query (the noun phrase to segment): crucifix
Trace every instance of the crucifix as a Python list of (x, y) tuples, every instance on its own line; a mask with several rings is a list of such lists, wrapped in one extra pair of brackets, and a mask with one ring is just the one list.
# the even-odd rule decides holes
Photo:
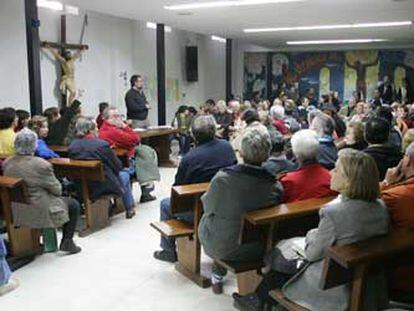
[[(61, 15), (61, 38), (60, 43), (49, 42), (45, 41), (41, 42), (41, 47), (48, 49), (60, 63), (61, 67), (61, 80), (59, 88), (62, 96), (61, 107), (66, 107), (69, 99), (69, 106), (75, 98), (76, 93), (74, 80), (75, 68), (74, 64), (76, 60), (80, 58), (82, 52), (88, 49), (88, 45), (82, 44), (83, 39), (88, 20), (86, 14), (84, 20), (80, 42), (80, 44), (71, 44), (66, 42), (66, 15)], [(77, 52), (72, 55), (71, 50), (77, 50)], [(59, 49), (59, 52), (56, 50)]]

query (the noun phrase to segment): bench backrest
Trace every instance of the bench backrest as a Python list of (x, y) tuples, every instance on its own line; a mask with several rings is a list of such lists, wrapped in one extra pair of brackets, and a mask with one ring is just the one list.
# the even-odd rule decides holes
[(88, 180), (95, 181), (105, 181), (103, 166), (102, 162), (97, 160), (77, 160), (66, 158), (55, 158), (48, 161), (53, 165), (55, 174), (58, 177), (67, 177), (75, 179), (81, 179), (87, 177)]
[(324, 264), (324, 268), (321, 280), (321, 288), (326, 289), (347, 283), (352, 279), (352, 275), (355, 269), (363, 265), (371, 266), (390, 267), (396, 266), (402, 263), (413, 262), (414, 258), (414, 232), (405, 231), (403, 232), (393, 232), (386, 236), (382, 236), (348, 245), (330, 247), (327, 253)]
[(173, 214), (186, 212), (193, 211), (194, 205), (199, 201), (201, 196), (208, 190), (209, 183), (198, 183), (200, 184), (195, 184), (176, 186), (172, 187), (171, 194), (171, 210)]

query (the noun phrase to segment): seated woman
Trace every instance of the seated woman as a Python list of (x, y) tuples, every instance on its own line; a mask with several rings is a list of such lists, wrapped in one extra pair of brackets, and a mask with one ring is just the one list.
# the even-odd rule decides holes
[(355, 121), (351, 121), (350, 123), (349, 121), (347, 128), (345, 138), (340, 146), (338, 146), (339, 149), (348, 148), (359, 150), (363, 150), (368, 147), (368, 143), (365, 141), (364, 134), (364, 124), (361, 122)]
[[(341, 193), (338, 197), (321, 208), (319, 213), (320, 217), (318, 228), (309, 231), (304, 241), (304, 249), (296, 243), (289, 243), (292, 239), (279, 242), (267, 259), (271, 269), (258, 287), (255, 294), (243, 297), (237, 294), (233, 294), (237, 304), (243, 311), (248, 306), (253, 306), (253, 310), (260, 310), (265, 302), (276, 304), (268, 295), (269, 290), (276, 288), (281, 288), (285, 296), (290, 300), (310, 310), (326, 311), (337, 310), (348, 310), (350, 297), (350, 292), (346, 285), (339, 286), (328, 290), (322, 290), (319, 286), (323, 265), (323, 260), (328, 248), (333, 245), (346, 245), (388, 233), (389, 219), (387, 209), (384, 203), (378, 199), (380, 194), (378, 180), (378, 172), (374, 160), (363, 152), (350, 149), (341, 150), (335, 167), (331, 172), (332, 178), (331, 189)], [(386, 296), (385, 280), (381, 275), (369, 280), (365, 298), (364, 310), (380, 310), (373, 306), (380, 306)], [(296, 242), (299, 238), (294, 238)]]
[(129, 172), (123, 169), (122, 164), (113, 151), (107, 142), (96, 137), (96, 123), (89, 118), (79, 117), (76, 123), (76, 132), (77, 138), (73, 140), (69, 147), (69, 157), (74, 159), (85, 160), (100, 160), (104, 163), (105, 181), (101, 182), (90, 182), (89, 186), (91, 193), (91, 198), (96, 199), (105, 194), (116, 194), (122, 196), (123, 203), (126, 211), (126, 218), (129, 219), (135, 216), (135, 201), (133, 197), (132, 192)]
[(281, 182), (284, 190), (283, 201), (286, 203), (314, 198), (318, 198), (336, 195), (335, 191), (331, 190), (330, 185), (330, 178), (329, 171), (320, 164), (318, 163), (317, 159), (319, 147), (319, 142), (314, 132), (310, 130), (300, 130), (293, 135), (291, 141), (292, 149), (293, 153), (296, 158), (299, 165), (299, 168), (295, 171), (290, 172), (281, 178)]
[(15, 154), (14, 144), (15, 136), (15, 130), (17, 123), (17, 119), (15, 111), (13, 108), (4, 108), (0, 110), (0, 156), (5, 157), (10, 156)]
[(30, 120), (28, 124), (28, 128), (33, 131), (38, 135), (37, 146), (35, 153), (35, 155), (44, 159), (59, 158), (59, 155), (49, 148), (46, 143), (45, 140), (48, 135), (49, 130), (48, 125), (47, 118), (42, 116), (34, 116)]
[[(260, 125), (245, 129), (242, 135), (241, 148), (240, 153), (245, 163), (220, 170), (211, 181), (209, 190), (202, 197), (204, 213), (199, 226), (199, 237), (205, 251), (210, 257), (223, 260), (240, 261), (251, 261), (262, 258), (264, 249), (259, 243), (239, 245), (238, 238), (241, 227), (241, 217), (247, 212), (278, 204), (281, 200), (282, 188), (275, 178), (260, 165), (269, 157), (271, 147), (270, 136), (264, 126)], [(222, 292), (222, 279), (227, 270), (214, 263), (212, 276), (213, 290), (216, 294)]]
[(232, 122), (232, 117), (228, 110), (228, 108), (225, 101), (223, 100), (219, 100), (216, 105), (217, 110), (215, 114), (214, 113), (214, 117), (218, 126), (217, 135), (221, 138), (228, 140), (229, 140), (229, 127), (231, 126)]
[(56, 178), (54, 174), (52, 165), (43, 159), (33, 156), (36, 148), (37, 136), (33, 131), (27, 129), (23, 129), (16, 135), (15, 144), (16, 156), (10, 158), (4, 162), (3, 167), (4, 175), (9, 176), (19, 177), (23, 179), (27, 187), (30, 204), (30, 208), (25, 204), (16, 204), (13, 210), (14, 224), (17, 226), (33, 228), (54, 228), (62, 226), (63, 236), (60, 245), (60, 250), (71, 254), (79, 253), (82, 249), (74, 244), (73, 238), (80, 211), (80, 205), (75, 199), (67, 197), (62, 197), (62, 187), (60, 183)]

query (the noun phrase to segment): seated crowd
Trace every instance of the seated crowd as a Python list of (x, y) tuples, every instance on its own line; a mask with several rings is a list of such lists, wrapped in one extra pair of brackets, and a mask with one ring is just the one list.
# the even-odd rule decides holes
[[(411, 234), (414, 229), (414, 133), (414, 105), (383, 103), (380, 91), (376, 90), (372, 102), (354, 100), (343, 106), (335, 93), (323, 96), (320, 103), (310, 91), (301, 99), (291, 99), (282, 91), (271, 104), (268, 100), (240, 101), (234, 98), (228, 102), (208, 100), (198, 111), (192, 107), (180, 106), (172, 122), (180, 132), (170, 139), (178, 139), (180, 151), (180, 161), (173, 186), (210, 182), (209, 188), (201, 198), (203, 211), (197, 235), (206, 254), (214, 259), (211, 278), (214, 293), (221, 293), (226, 270), (218, 261), (248, 262), (258, 260), (266, 263), (264, 278), (253, 294), (242, 296), (234, 293), (234, 305), (241, 310), (263, 310), (277, 304), (269, 294), (270, 289), (279, 288), (292, 301), (311, 310), (343, 310), (349, 307), (350, 293), (344, 286), (323, 291), (318, 286), (326, 250), (333, 245), (345, 245), (398, 230)], [(54, 145), (67, 145), (69, 158), (84, 160), (100, 160), (103, 164), (106, 181), (89, 183), (92, 199), (107, 193), (114, 193), (122, 198), (128, 219), (135, 215), (135, 202), (131, 188), (131, 178), (137, 178), (141, 188), (141, 203), (156, 199), (151, 194), (155, 181), (160, 179), (156, 163), (150, 160), (153, 151), (140, 143), (140, 137), (123, 119), (117, 108), (104, 103), (99, 106), (100, 113), (96, 121), (82, 116), (79, 100), (75, 102), (62, 113), (56, 108), (46, 109), (44, 116), (18, 117), (13, 108), (0, 109), (0, 157), (9, 157), (3, 164), (3, 174), (23, 178), (28, 186), (30, 203), (47, 210), (44, 218), (22, 212), (19, 218), (22, 224), (36, 228), (63, 226), (63, 237), (59, 249), (74, 254), (81, 249), (72, 241), (82, 197), (70, 198), (62, 196), (62, 184), (54, 175), (52, 165), (44, 159), (59, 157), (50, 147)], [(306, 236), (277, 242), (269, 253), (261, 243), (239, 243), (243, 214), (279, 204), (332, 196), (336, 197), (320, 209), (318, 227), (307, 232)], [(413, 293), (414, 265), (408, 264), (395, 270), (388, 279), (374, 279), (369, 289), (372, 294), (366, 302), (369, 306), (382, 305), (388, 287), (406, 293)], [(161, 237), (161, 250), (153, 252), (156, 259), (172, 263), (178, 261), (175, 239)], [(194, 222), (194, 213), (172, 214), (170, 198), (161, 199), (160, 214), (161, 221), (177, 218), (190, 223)], [(12, 283), (5, 259), (5, 250), (0, 240), (0, 289)], [(126, 149), (129, 165), (124, 167), (111, 148)], [(299, 240), (304, 244), (304, 249), (297, 250)]]

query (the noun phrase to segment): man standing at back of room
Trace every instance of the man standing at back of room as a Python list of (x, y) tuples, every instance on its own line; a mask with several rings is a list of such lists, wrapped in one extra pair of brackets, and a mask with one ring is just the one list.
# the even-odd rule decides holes
[(127, 118), (132, 121), (132, 128), (147, 128), (149, 125), (148, 117), (148, 113), (150, 106), (143, 91), (144, 83), (143, 78), (139, 75), (133, 75), (130, 80), (131, 85), (131, 89), (126, 93), (125, 100), (127, 111)]

